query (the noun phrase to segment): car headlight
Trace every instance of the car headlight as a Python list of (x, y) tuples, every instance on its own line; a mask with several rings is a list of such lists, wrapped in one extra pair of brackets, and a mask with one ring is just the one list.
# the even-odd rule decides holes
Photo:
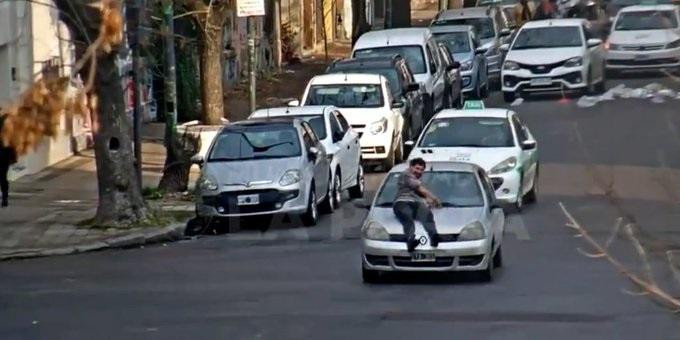
[(283, 175), (279, 181), (279, 185), (284, 186), (286, 186), (294, 184), (299, 182), (301, 178), (301, 174), (299, 170), (293, 169), (289, 170), (287, 170)]
[(494, 166), (489, 172), (489, 174), (499, 174), (507, 172), (512, 170), (516, 167), (517, 163), (517, 158), (513, 156), (508, 158)]
[(666, 49), (672, 49), (680, 47), (680, 39), (678, 39), (666, 45)]
[(463, 228), (458, 236), (457, 241), (466, 241), (479, 240), (484, 239), (486, 235), (484, 227), (480, 222), (476, 221), (467, 225)]
[(214, 191), (218, 189), (219, 187), (217, 180), (213, 177), (208, 175), (203, 177), (198, 181), (198, 186), (201, 190)]
[(505, 61), (503, 68), (505, 70), (515, 71), (520, 69), (519, 64), (513, 61)]
[(460, 68), (461, 71), (466, 71), (471, 70), (473, 65), (472, 61), (468, 60), (469, 61), (462, 62)]
[(578, 67), (583, 65), (583, 58), (581, 57), (574, 57), (565, 61), (564, 66), (565, 67)]
[(385, 228), (379, 223), (375, 221), (370, 221), (363, 227), (362, 233), (365, 239), (371, 240), (384, 241), (389, 241), (389, 234)]
[(387, 123), (388, 123), (387, 119), (383, 117), (383, 118), (378, 121), (375, 122), (370, 124), (368, 129), (370, 133), (376, 135), (385, 132), (387, 129)]

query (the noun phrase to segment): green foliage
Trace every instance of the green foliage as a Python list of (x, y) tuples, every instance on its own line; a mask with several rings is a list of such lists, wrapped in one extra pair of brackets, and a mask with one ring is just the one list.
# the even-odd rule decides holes
[(198, 76), (200, 71), (197, 68), (197, 47), (193, 44), (184, 44), (181, 46), (176, 45), (176, 63), (177, 91), (177, 98), (178, 120), (183, 122), (199, 119), (199, 107), (200, 89)]

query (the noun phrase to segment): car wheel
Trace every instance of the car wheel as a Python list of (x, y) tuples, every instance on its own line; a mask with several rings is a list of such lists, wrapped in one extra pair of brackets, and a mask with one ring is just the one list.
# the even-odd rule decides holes
[(591, 95), (596, 94), (596, 87), (594, 83), (593, 84), (592, 73), (589, 69), (587, 76), (587, 84), (584, 90), (583, 96), (584, 95)]
[(394, 155), (395, 163), (397, 163), (403, 161), (404, 157), (404, 141), (403, 137), (401, 137), (397, 144), (397, 148), (394, 152), (395, 156)]
[(322, 202), (321, 207), (322, 212), (326, 214), (331, 214), (336, 208), (334, 197), (335, 194), (334, 179), (329, 172), (328, 185), (326, 196)]
[(365, 184), (364, 172), (363, 167), (360, 163), (359, 165), (357, 175), (357, 180), (356, 185), (350, 188), (349, 189), (349, 196), (353, 199), (362, 198), (364, 194)]
[(508, 103), (512, 103), (516, 99), (516, 95), (515, 92), (513, 92), (503, 91), (503, 97), (505, 102)]
[(480, 280), (483, 282), (492, 282), (494, 277), (495, 271), (494, 265), (494, 261), (491, 257), (492, 251), (491, 249), (489, 252), (489, 258), (487, 262), (487, 267), (484, 269), (478, 272), (479, 274)]
[(393, 147), (389, 152), (387, 156), (387, 158), (382, 161), (383, 171), (386, 172), (390, 170), (395, 164), (395, 157), (396, 149), (395, 151)]
[(332, 196), (333, 204), (336, 210), (340, 205), (342, 200), (342, 191), (341, 176), (338, 169), (335, 174), (333, 181), (333, 194)]
[(606, 90), (606, 71), (603, 69), (601, 81), (597, 83), (596, 87), (595, 85), (595, 90), (597, 94), (601, 94), (605, 92)]
[(520, 183), (520, 186), (515, 204), (514, 205), (514, 209), (516, 213), (521, 213), (524, 205), (524, 194), (523, 196), (521, 192), (522, 190), (522, 183)]
[(364, 283), (380, 283), (381, 281), (381, 273), (380, 271), (367, 269), (362, 266), (362, 279)]
[[(319, 218), (318, 209), (316, 201), (316, 197), (315, 190), (312, 188), (310, 191), (308, 202), (307, 209), (303, 215), (302, 214), (302, 219), (303, 225), (308, 226), (313, 226), (317, 224)], [(312, 183), (313, 188), (314, 183)]]
[(502, 247), (500, 246), (499, 246), (493, 258), (493, 266), (497, 268), (501, 268), (503, 265), (502, 251)]
[(534, 178), (531, 190), (526, 194), (526, 199), (527, 203), (535, 203), (537, 200), (539, 181), (539, 174), (538, 169)]
[(193, 236), (202, 235), (211, 225), (211, 219), (206, 217), (199, 217), (198, 216), (186, 222), (188, 223), (185, 230), (185, 236)]

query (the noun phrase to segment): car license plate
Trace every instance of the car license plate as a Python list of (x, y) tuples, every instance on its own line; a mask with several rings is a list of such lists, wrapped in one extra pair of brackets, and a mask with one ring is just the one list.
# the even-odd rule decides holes
[(411, 256), (411, 261), (414, 262), (434, 262), (436, 258), (434, 253), (412, 253)]
[(254, 194), (250, 195), (239, 195), (237, 198), (237, 203), (239, 206), (246, 205), (255, 205), (259, 204), (259, 195), (257, 194)]
[(552, 79), (550, 78), (533, 78), (535, 79), (531, 79), (530, 84), (533, 86), (541, 86), (548, 85), (552, 84)]
[(649, 55), (643, 54), (638, 54), (640, 55), (635, 55), (634, 59), (637, 61), (641, 61), (644, 60), (649, 59)]

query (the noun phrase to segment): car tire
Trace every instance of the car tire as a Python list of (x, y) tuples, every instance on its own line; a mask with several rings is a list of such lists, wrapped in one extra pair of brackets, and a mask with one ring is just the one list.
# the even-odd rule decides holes
[(382, 278), (381, 277), (381, 273), (380, 271), (367, 269), (362, 266), (362, 281), (365, 283), (371, 284), (380, 283)]
[(515, 203), (513, 204), (514, 212), (519, 214), (520, 213), (522, 212), (524, 205), (524, 195), (521, 194), (521, 189), (522, 185), (520, 182), (520, 192), (518, 192), (518, 195)]
[(312, 188), (310, 191), (310, 193), (307, 206), (307, 210), (303, 213), (302, 218), (302, 222), (304, 226), (314, 226), (318, 223), (319, 217), (318, 209), (316, 201), (316, 196), (315, 191), (313, 187), (314, 183), (312, 181)]
[(531, 190), (526, 194), (525, 199), (527, 203), (535, 203), (537, 200), (539, 185), (539, 174), (538, 169), (537, 169), (533, 182)]
[(597, 83), (597, 85), (595, 85), (595, 93), (597, 94), (601, 94), (605, 92), (606, 90), (606, 72), (604, 69), (602, 73), (602, 78), (600, 82)]
[(493, 257), (493, 266), (496, 268), (501, 268), (503, 265), (502, 250), (502, 246), (499, 246), (497, 250), (495, 255)]
[(495, 272), (494, 260), (491, 258), (492, 250), (490, 250), (489, 254), (489, 258), (487, 262), (487, 267), (484, 269), (478, 272), (480, 281), (485, 282), (492, 282), (494, 278)]
[(516, 95), (515, 92), (503, 91), (503, 97), (505, 102), (508, 103), (512, 103), (516, 99)]
[(207, 229), (211, 226), (211, 219), (206, 217), (198, 217), (198, 216), (186, 222), (187, 224), (184, 235), (190, 237), (204, 234)]
[(386, 172), (390, 170), (395, 164), (395, 156), (396, 150), (393, 149), (388, 153), (387, 158), (382, 161), (383, 171)]
[(365, 186), (365, 182), (363, 166), (359, 164), (357, 172), (357, 182), (354, 186), (349, 188), (349, 194), (350, 198), (354, 199), (363, 198), (364, 194)]
[(334, 178), (329, 172), (328, 185), (326, 196), (322, 202), (320, 207), (323, 214), (331, 214), (336, 208), (335, 202), (333, 198), (335, 190), (334, 185)]
[(399, 163), (403, 161), (404, 159), (404, 141), (403, 137), (401, 137), (397, 144), (397, 149), (394, 150), (394, 155), (395, 163)]
[(334, 176), (333, 180), (333, 184), (332, 199), (335, 209), (339, 208), (342, 201), (342, 187), (341, 174), (339, 169), (337, 169)]

